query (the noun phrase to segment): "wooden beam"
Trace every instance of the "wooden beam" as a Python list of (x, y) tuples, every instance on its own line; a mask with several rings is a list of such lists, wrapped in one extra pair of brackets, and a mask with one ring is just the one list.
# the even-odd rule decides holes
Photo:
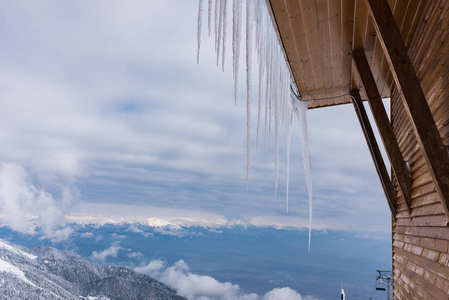
[(374, 163), (385, 194), (393, 217), (397, 216), (396, 215), (396, 194), (395, 189), (391, 181), (384, 162), (379, 148), (362, 101), (360, 96), (358, 90), (353, 90), (351, 93), (352, 102), (361, 126), (369, 149)]
[(398, 181), (398, 185), (404, 198), (409, 214), (411, 214), (411, 194), (412, 178), (410, 172), (407, 167), (391, 125), (380, 94), (363, 49), (359, 49), (354, 51), (353, 52), (353, 56), (359, 75), (364, 87), (372, 113), (376, 123), (392, 167), (394, 173)]
[(449, 157), (437, 128), (419, 81), (413, 67), (387, 0), (365, 0), (367, 6), (371, 16), (385, 55), (404, 104), (405, 109), (409, 117), (415, 134), (428, 167), (446, 214), (449, 219)]

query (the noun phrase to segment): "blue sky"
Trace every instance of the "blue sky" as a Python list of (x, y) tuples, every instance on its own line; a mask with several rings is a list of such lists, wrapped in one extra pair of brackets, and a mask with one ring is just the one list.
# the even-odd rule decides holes
[[(289, 215), (285, 211), (285, 138), (280, 138), (279, 198), (274, 203), (274, 147), (260, 145), (257, 151), (253, 137), (249, 189), (246, 195), (246, 107), (242, 73), (237, 105), (234, 104), (231, 64), (229, 58), (224, 71), (215, 66), (214, 39), (208, 38), (204, 26), (200, 62), (196, 63), (196, 34), (198, 1), (38, 1), (0, 1), (0, 144), (0, 215), (14, 230), (31, 233), (35, 224), (43, 226), (48, 237), (64, 238), (70, 235), (70, 230), (55, 230), (59, 225), (72, 220), (94, 221), (159, 219), (186, 224), (245, 224), (306, 227), (308, 223), (307, 189), (304, 177), (298, 135), (292, 140), (289, 208)], [(390, 228), (389, 210), (352, 106), (346, 105), (308, 111), (314, 194), (314, 228), (350, 229), (373, 232), (388, 232)]]

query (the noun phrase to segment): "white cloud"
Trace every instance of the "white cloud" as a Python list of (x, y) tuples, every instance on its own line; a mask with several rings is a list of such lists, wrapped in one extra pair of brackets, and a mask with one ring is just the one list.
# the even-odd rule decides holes
[(143, 236), (147, 237), (151, 235), (153, 235), (153, 234), (149, 232), (145, 232), (141, 229), (140, 229), (135, 225), (137, 224), (131, 224), (130, 228), (129, 226), (129, 231), (136, 233), (142, 234)]
[(276, 288), (269, 292), (267, 292), (263, 299), (264, 300), (315, 300), (319, 300), (309, 296), (302, 297), (300, 294), (288, 287), (284, 287), (282, 288)]
[(100, 252), (94, 251), (92, 252), (91, 257), (94, 260), (100, 261), (104, 261), (107, 260), (108, 257), (117, 257), (119, 251), (123, 249), (119, 244), (118, 242), (115, 242), (108, 248)]
[[(109, 223), (115, 224), (125, 222), (146, 225), (153, 227), (166, 228), (168, 227), (174, 230), (180, 230), (182, 226), (186, 227), (195, 226), (216, 227), (225, 226), (230, 224), (225, 216), (217, 213), (200, 210), (157, 207), (147, 204), (134, 205), (132, 204), (121, 204), (102, 202), (93, 203), (79, 202), (73, 209), (71, 213), (66, 216), (66, 221), (69, 222), (102, 224)], [(147, 234), (137, 227), (133, 225), (128, 229), (135, 233)]]
[(58, 199), (44, 189), (36, 187), (30, 180), (26, 170), (21, 166), (14, 164), (0, 164), (0, 213), (4, 214), (7, 223), (12, 229), (23, 233), (34, 234), (36, 229), (39, 228), (42, 234), (42, 238), (48, 238), (54, 241), (60, 241), (68, 238), (74, 231), (69, 228), (59, 228), (64, 220), (64, 214), (70, 209), (74, 202), (76, 193), (64, 186), (59, 188), (62, 189), (61, 198)]
[(176, 290), (178, 295), (184, 296), (189, 300), (315, 300), (309, 296), (302, 298), (299, 293), (287, 287), (274, 289), (263, 296), (252, 293), (245, 293), (238, 285), (227, 282), (220, 282), (209, 276), (195, 274), (190, 272), (187, 264), (182, 259), (171, 266), (167, 266), (165, 261), (159, 259), (151, 261), (149, 264), (135, 268), (135, 271), (146, 274), (170, 286)]
[[(133, 258), (139, 259), (139, 260), (144, 258), (144, 254), (143, 254), (139, 252), (131, 252), (127, 254), (128, 257)], [(131, 250), (131, 251), (133, 250), (129, 249), (127, 250)]]
[(65, 228), (48, 231), (48, 230), (44, 232), (44, 234), (39, 238), (42, 239), (49, 239), (52, 241), (51, 242), (55, 243), (67, 240), (71, 237), (74, 232), (74, 230), (73, 229), (69, 227), (65, 227)]
[(110, 235), (116, 239), (123, 239), (127, 237), (124, 235), (120, 235), (116, 233), (112, 233), (112, 235)]
[[(136, 205), (131, 204), (93, 203), (79, 202), (72, 212), (66, 216), (66, 222), (71, 222), (87, 224), (126, 223), (131, 224), (129, 231), (148, 235), (137, 227), (138, 224), (151, 226), (156, 228), (157, 233), (183, 237), (186, 233), (183, 227), (202, 226), (211, 230), (234, 226), (251, 226), (282, 228), (308, 228), (307, 207), (305, 205), (303, 214), (299, 217), (297, 213), (281, 214), (274, 207), (268, 214), (258, 215), (250, 211), (248, 213), (249, 217), (243, 219), (229, 218), (221, 214), (199, 210), (156, 207), (144, 204)], [(390, 231), (390, 226), (380, 226), (376, 223), (365, 222), (356, 227), (363, 217), (358, 210), (349, 211), (343, 207), (334, 203), (331, 198), (321, 199), (317, 197), (314, 202), (332, 211), (332, 215), (326, 211), (320, 211), (319, 206), (315, 211), (315, 217), (313, 223), (313, 230), (333, 229), (338, 230), (353, 230), (360, 227), (360, 231), (384, 234)], [(353, 214), (352, 218), (341, 222), (342, 215)], [(375, 202), (375, 197), (366, 196), (365, 201)]]
[(94, 237), (94, 236), (92, 232), (84, 232), (86, 233), (82, 233), (81, 236), (83, 238), (89, 238)]

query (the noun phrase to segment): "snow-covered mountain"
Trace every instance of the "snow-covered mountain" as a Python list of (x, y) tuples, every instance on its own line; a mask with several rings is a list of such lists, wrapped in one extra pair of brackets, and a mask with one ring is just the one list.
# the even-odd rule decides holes
[(150, 277), (136, 272), (128, 268), (113, 266), (103, 266), (90, 263), (78, 256), (66, 251), (62, 251), (48, 246), (40, 246), (30, 249), (16, 245), (0, 239), (0, 299), (16, 300), (35, 299), (85, 299), (92, 300), (121, 299), (182, 300), (186, 299), (177, 295), (174, 290)]

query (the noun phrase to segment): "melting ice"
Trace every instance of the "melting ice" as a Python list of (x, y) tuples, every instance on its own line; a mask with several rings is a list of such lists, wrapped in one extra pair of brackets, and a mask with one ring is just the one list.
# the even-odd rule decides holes
[[(242, 33), (245, 29), (246, 63), (246, 97), (247, 119), (247, 164), (246, 185), (248, 189), (250, 166), (251, 138), (251, 104), (253, 97), (252, 84), (253, 60), (253, 49), (255, 47), (259, 73), (257, 77), (258, 82), (256, 142), (258, 146), (262, 116), (264, 120), (264, 148), (266, 144), (266, 139), (271, 140), (272, 128), (274, 128), (275, 166), (275, 201), (277, 196), (278, 179), (279, 135), (281, 131), (285, 131), (287, 142), (287, 184), (286, 209), (288, 214), (288, 197), (290, 162), (290, 151), (292, 128), (295, 124), (299, 124), (301, 150), (303, 157), (304, 170), (306, 177), (309, 205), (309, 243), (308, 248), (310, 252), (310, 244), (312, 220), (312, 183), (310, 153), (307, 134), (307, 125), (306, 112), (308, 103), (291, 97), (291, 87), (292, 81), (289, 69), (278, 41), (277, 35), (264, 0), (233, 0), (232, 7), (232, 61), (234, 84), (234, 93), (235, 103), (237, 103), (239, 76), (239, 67)], [(214, 18), (216, 62), (218, 67), (221, 57), (221, 66), (224, 71), (226, 49), (228, 0), (215, 0), (213, 5), (212, 0), (208, 0), (208, 32), (210, 36), (212, 13)], [(198, 23), (198, 62), (201, 39), (203, 0), (199, 0)], [(242, 21), (243, 15), (245, 19), (244, 28), (242, 29)]]

